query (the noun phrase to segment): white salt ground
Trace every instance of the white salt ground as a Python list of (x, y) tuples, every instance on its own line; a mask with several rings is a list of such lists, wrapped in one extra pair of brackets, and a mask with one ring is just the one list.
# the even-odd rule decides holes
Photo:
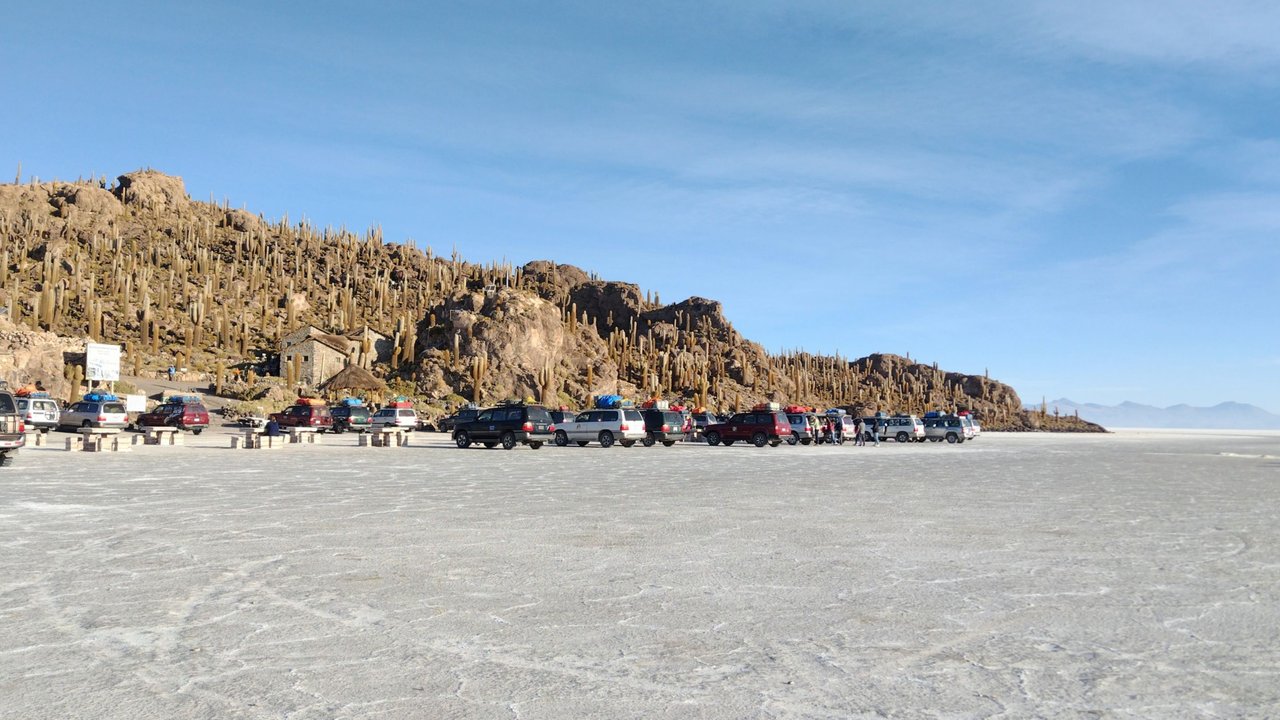
[(357, 448), (351, 435), (278, 451), (223, 450), (227, 437), (208, 432), (182, 448), (144, 448), (113, 456), (29, 448), (0, 477), (0, 718), (87, 718), (771, 718), (946, 717), (1267, 718), (1280, 712), (1280, 434), (1132, 432), (1104, 436), (986, 435), (971, 444), (825, 448), (673, 447), (458, 450), (437, 435), (419, 434), (408, 449)]

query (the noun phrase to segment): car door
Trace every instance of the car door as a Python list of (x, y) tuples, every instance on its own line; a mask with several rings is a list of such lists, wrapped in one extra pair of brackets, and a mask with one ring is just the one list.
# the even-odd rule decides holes
[(489, 439), (493, 439), (494, 435), (495, 426), (494, 426), (496, 410), (488, 409), (479, 412), (474, 420), (471, 424), (471, 435), (474, 440), (479, 441), (483, 441)]

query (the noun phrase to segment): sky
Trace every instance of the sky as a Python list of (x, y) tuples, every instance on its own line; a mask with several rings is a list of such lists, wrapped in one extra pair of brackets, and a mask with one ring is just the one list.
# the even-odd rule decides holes
[(851, 357), (886, 351), (1010, 383), (1028, 404), (1064, 396), (1080, 402), (1210, 405), (1229, 400), (1280, 408), (1280, 3), (1243, 0), (931, 2), (572, 2), (134, 2), (21, 4), (7, 9), (0, 33), (0, 178), (116, 176), (145, 166), (183, 177), (189, 193), (263, 214), (358, 230), (379, 225), (388, 241), (412, 241), (477, 262), (551, 259), (658, 292), (664, 303), (699, 295), (719, 300), (739, 331), (773, 351), (800, 349)]

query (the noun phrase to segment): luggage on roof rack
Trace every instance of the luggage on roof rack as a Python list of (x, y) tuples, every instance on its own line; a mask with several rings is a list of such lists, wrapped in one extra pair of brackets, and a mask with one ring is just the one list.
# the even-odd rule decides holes
[(166, 403), (175, 404), (200, 404), (201, 402), (200, 397), (193, 395), (170, 395), (165, 401)]
[(781, 405), (777, 402), (762, 402), (753, 406), (752, 410), (757, 411), (781, 411)]
[(622, 407), (623, 399), (620, 395), (597, 395), (594, 404), (597, 409), (612, 409)]
[(326, 405), (326, 401), (320, 398), (306, 397), (299, 397), (296, 403), (297, 405), (316, 406), (322, 406)]
[(357, 407), (364, 405), (363, 399), (351, 397), (345, 397), (340, 402), (341, 405), (349, 407)]

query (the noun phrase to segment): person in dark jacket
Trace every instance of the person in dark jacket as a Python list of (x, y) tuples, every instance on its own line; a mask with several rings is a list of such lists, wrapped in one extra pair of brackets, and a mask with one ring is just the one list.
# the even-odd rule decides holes
[(264, 434), (271, 437), (278, 437), (282, 435), (280, 426), (277, 420), (270, 418), (264, 427)]

